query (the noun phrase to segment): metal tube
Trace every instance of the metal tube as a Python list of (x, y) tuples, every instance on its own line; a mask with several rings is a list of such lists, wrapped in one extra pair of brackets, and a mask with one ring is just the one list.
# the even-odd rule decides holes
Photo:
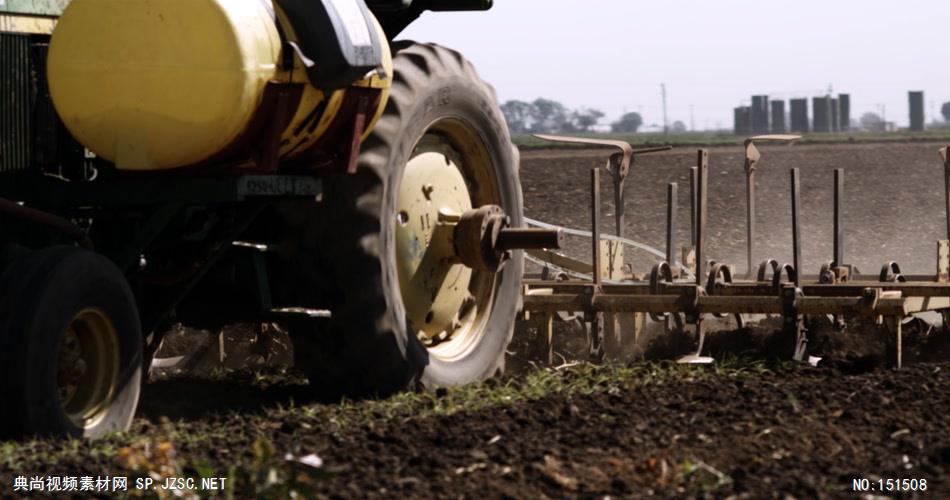
[(691, 238), (690, 242), (692, 247), (695, 248), (696, 244), (696, 234), (697, 226), (696, 222), (697, 188), (697, 179), (698, 171), (697, 167), (690, 167), (690, 218)]
[(844, 190), (844, 169), (834, 169), (834, 240), (833, 261), (835, 266), (840, 266), (844, 265), (844, 238), (843, 211), (842, 207)]
[(946, 146), (939, 151), (944, 162), (945, 195), (945, 199), (947, 232), (947, 239), (950, 239), (950, 154), (948, 154), (949, 149)]
[(667, 193), (667, 204), (666, 247), (666, 261), (672, 266), (675, 261), (675, 253), (676, 223), (678, 204), (677, 193), (678, 187), (677, 183), (669, 183)]
[(563, 243), (564, 237), (563, 231), (537, 228), (508, 228), (502, 230), (499, 234), (496, 243), (496, 248), (501, 250), (526, 249), (560, 249)]
[(755, 270), (754, 264), (753, 249), (755, 233), (755, 186), (754, 169), (747, 162), (746, 169), (746, 192), (747, 214), (747, 276), (751, 276)]
[(703, 251), (705, 232), (705, 223), (707, 203), (708, 156), (708, 150), (704, 149), (699, 149), (697, 156), (697, 166), (698, 170), (697, 183), (697, 190), (698, 198), (697, 202), (696, 227), (696, 243), (695, 247), (696, 269), (695, 276), (697, 286), (704, 286), (704, 269), (705, 265)]
[(90, 250), (94, 249), (93, 243), (86, 233), (80, 228), (68, 220), (48, 212), (29, 207), (4, 198), (0, 198), (0, 212), (5, 213), (17, 218), (33, 223), (48, 227), (56, 230), (73, 240), (82, 248)]
[(795, 284), (796, 288), (800, 288), (801, 284), (801, 245), (800, 222), (799, 212), (800, 206), (800, 177), (798, 168), (792, 168), (790, 173), (791, 175), (791, 189), (792, 221), (793, 251), (793, 265), (795, 272)]
[(596, 285), (600, 285), (601, 281), (600, 252), (600, 169), (595, 167), (591, 169), (591, 205), (592, 233), (592, 256), (593, 280)]
[(624, 180), (617, 174), (613, 175), (614, 187), (615, 220), (616, 232), (615, 234), (620, 237), (624, 237), (625, 210)]

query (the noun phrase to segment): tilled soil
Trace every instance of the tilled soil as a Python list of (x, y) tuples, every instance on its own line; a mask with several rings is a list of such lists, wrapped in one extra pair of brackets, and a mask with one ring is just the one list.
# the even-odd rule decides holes
[[(627, 389), (618, 389), (581, 396), (548, 398), (528, 405), (510, 406), (412, 423), (389, 422), (339, 437), (346, 452), (330, 451), (325, 458), (354, 466), (331, 480), (327, 486), (354, 494), (375, 493), (418, 496), (557, 497), (669, 495), (762, 498), (814, 498), (851, 496), (854, 478), (927, 478), (927, 496), (940, 497), (949, 493), (944, 473), (950, 458), (950, 444), (945, 433), (947, 365), (924, 365), (896, 374), (889, 371), (849, 377), (832, 370), (809, 369), (768, 372), (760, 375), (685, 379)], [(303, 442), (319, 449), (327, 444), (305, 438)]]
[[(934, 273), (936, 268), (936, 240), (946, 237), (943, 167), (936, 150), (944, 144), (926, 143), (884, 144), (852, 144), (828, 145), (758, 145), (762, 155), (756, 170), (757, 231), (754, 265), (768, 258), (790, 263), (792, 255), (790, 168), (801, 169), (801, 223), (803, 239), (803, 271), (816, 274), (821, 266), (832, 259), (833, 169), (845, 168), (844, 222), (846, 263), (857, 265), (863, 273), (877, 273), (887, 261), (898, 261), (905, 273)], [(590, 227), (590, 168), (604, 166), (611, 149), (589, 150), (536, 150), (523, 152), (521, 173), (527, 217), (588, 231)], [(626, 236), (662, 250), (665, 244), (666, 187), (669, 182), (678, 182), (678, 241), (684, 246), (689, 240), (689, 167), (696, 165), (696, 148), (678, 148), (668, 152), (639, 156), (626, 181)], [(746, 269), (746, 226), (744, 157), (742, 147), (710, 147), (706, 252), (708, 258), (735, 265), (740, 272)], [(602, 173), (602, 231), (615, 234), (613, 218), (613, 188), (608, 173)], [(569, 238), (568, 253), (588, 259), (591, 243), (583, 239)], [(638, 252), (629, 258), (638, 273), (648, 272), (656, 258)]]
[[(950, 440), (945, 431), (950, 405), (950, 365), (945, 334), (922, 323), (906, 326), (905, 369), (891, 369), (885, 331), (844, 334), (816, 324), (811, 346), (825, 358), (817, 367), (747, 360), (771, 358), (768, 338), (751, 329), (710, 336), (706, 348), (720, 360), (740, 354), (744, 360), (690, 368), (663, 363), (611, 364), (599, 369), (573, 363), (572, 357), (583, 359), (583, 330), (558, 340), (561, 368), (536, 368), (523, 357), (532, 344), (524, 329), (511, 348), (522, 371), (472, 387), (398, 396), (390, 400), (324, 405), (313, 402), (299, 374), (270, 366), (291, 358), (285, 350), (253, 346), (230, 351), (215, 350), (216, 336), (198, 338), (206, 357), (235, 361), (242, 349), (256, 359), (257, 372), (198, 369), (204, 378), (168, 378), (147, 383), (132, 432), (92, 442), (0, 442), (0, 497), (12, 494), (12, 478), (22, 475), (226, 476), (236, 498), (286, 497), (293, 491), (306, 497), (357, 498), (556, 498), (571, 497), (852, 498), (854, 479), (868, 479), (872, 488), (889, 478), (926, 480), (926, 492), (866, 491), (869, 495), (944, 498), (950, 496)], [(942, 169), (933, 144), (764, 146), (758, 176), (760, 218), (756, 257), (790, 261), (788, 168), (801, 167), (806, 273), (831, 258), (831, 169), (846, 168), (847, 261), (870, 273), (891, 259), (900, 262), (907, 273), (933, 272), (935, 243), (944, 234)], [(603, 165), (603, 151), (525, 151), (522, 172), (528, 217), (585, 229), (589, 223), (589, 167)], [(627, 236), (660, 248), (664, 239), (665, 183), (680, 182), (680, 242), (688, 236), (688, 167), (694, 163), (694, 149), (639, 158), (628, 182)], [(744, 191), (741, 148), (711, 149), (708, 256), (744, 267)], [(604, 182), (604, 230), (611, 229), (610, 185)], [(567, 252), (585, 258), (589, 242), (571, 238)], [(654, 258), (635, 253), (629, 260), (642, 273)], [(659, 358), (675, 357), (680, 352), (670, 349)]]
[[(913, 494), (882, 493), (886, 496), (945, 498), (949, 494), (950, 440), (946, 434), (946, 415), (950, 408), (950, 363), (920, 364), (900, 371), (878, 370), (854, 375), (830, 368), (777, 365), (715, 371), (709, 368), (668, 368), (661, 376), (644, 371), (634, 376), (619, 377), (618, 368), (558, 370), (554, 375), (567, 386), (580, 376), (591, 379), (581, 391), (556, 393), (526, 401), (498, 401), (485, 408), (442, 415), (427, 412), (454, 393), (442, 392), (415, 409), (426, 416), (390, 415), (365, 402), (361, 421), (333, 419), (344, 413), (313, 404), (279, 412), (273, 409), (303, 395), (301, 386), (288, 382), (261, 391), (233, 381), (178, 383), (174, 397), (246, 402), (231, 413), (210, 413), (184, 411), (177, 423), (156, 424), (149, 404), (136, 425), (136, 434), (153, 438), (151, 446), (132, 445), (151, 465), (142, 470), (196, 471), (202, 469), (229, 476), (238, 497), (284, 497), (290, 488), (306, 496), (340, 498), (572, 498), (613, 497), (854, 498), (854, 479), (925, 479), (927, 491)], [(0, 467), (0, 484), (8, 485), (15, 474), (128, 475), (129, 458), (115, 459), (114, 453), (97, 452), (94, 444), (59, 445), (42, 442), (31, 445), (35, 456), (22, 466), (26, 471)], [(147, 398), (172, 396), (165, 381), (151, 388)], [(287, 460), (312, 455), (323, 461), (318, 469)], [(508, 379), (490, 383), (493, 388), (522, 383)], [(284, 486), (268, 486), (268, 478), (283, 478)], [(56, 462), (39, 457), (55, 451)], [(245, 404), (256, 399), (260, 407)]]

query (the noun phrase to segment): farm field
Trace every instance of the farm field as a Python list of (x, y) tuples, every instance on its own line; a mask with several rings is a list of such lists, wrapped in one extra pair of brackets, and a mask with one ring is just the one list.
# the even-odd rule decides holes
[[(897, 261), (905, 273), (934, 273), (936, 264), (936, 241), (945, 235), (943, 166), (937, 152), (942, 143), (857, 143), (853, 144), (759, 145), (762, 156), (756, 171), (757, 199), (757, 237), (755, 243), (755, 265), (768, 258), (790, 263), (792, 242), (789, 169), (798, 167), (801, 172), (803, 267), (805, 273), (817, 273), (821, 265), (832, 259), (833, 169), (845, 168), (844, 224), (845, 228), (845, 260), (865, 273), (876, 273), (887, 261)], [(550, 223), (590, 230), (590, 168), (604, 165), (610, 149), (529, 150), (522, 153), (522, 178), (527, 216)], [(689, 168), (696, 163), (696, 147), (678, 147), (670, 151), (638, 157), (626, 182), (626, 236), (660, 249), (665, 247), (666, 183), (679, 183), (678, 242), (689, 242)], [(742, 145), (710, 148), (706, 253), (710, 259), (735, 265), (741, 274), (745, 269), (745, 182)], [(602, 232), (613, 233), (612, 186), (606, 173), (602, 174)], [(590, 242), (579, 238), (568, 238), (568, 254), (588, 259)], [(634, 271), (647, 273), (654, 262), (649, 254), (633, 254)]]
[[(853, 334), (840, 339), (830, 332), (818, 338), (825, 359), (816, 368), (757, 356), (743, 357), (710, 339), (720, 361), (705, 367), (680, 366), (666, 360), (590, 365), (577, 352), (578, 332), (562, 331), (557, 367), (542, 366), (526, 356), (531, 328), (518, 328), (506, 376), (480, 384), (428, 393), (407, 393), (385, 400), (327, 404), (312, 400), (280, 340), (266, 364), (252, 348), (240, 356), (254, 361), (249, 367), (205, 365), (192, 373), (160, 378), (145, 385), (140, 412), (130, 432), (90, 442), (39, 440), (0, 443), (0, 496), (9, 495), (16, 476), (226, 477), (222, 496), (284, 498), (291, 494), (321, 498), (559, 498), (566, 497), (853, 498), (859, 494), (940, 498), (950, 495), (950, 441), (945, 430), (950, 409), (950, 362), (940, 328), (908, 328), (909, 365), (899, 371), (890, 368), (873, 332), (863, 348)], [(763, 145), (759, 171), (757, 259), (791, 260), (788, 168), (801, 167), (804, 268), (813, 273), (831, 257), (832, 169), (846, 168), (846, 260), (866, 272), (876, 272), (884, 262), (898, 261), (906, 273), (933, 273), (937, 238), (945, 237), (943, 168), (936, 153), (939, 143)], [(521, 171), (527, 217), (581, 229), (589, 227), (589, 168), (604, 164), (604, 150), (543, 149), (523, 151)], [(688, 239), (688, 168), (696, 162), (694, 147), (639, 158), (627, 182), (627, 236), (661, 249), (664, 242), (665, 183), (680, 183), (680, 242)], [(708, 257), (745, 269), (745, 216), (741, 145), (710, 149)], [(889, 478), (926, 480), (926, 492), (854, 492), (855, 479), (873, 485)], [(570, 237), (567, 253), (586, 260), (590, 242)], [(604, 231), (612, 228), (611, 190), (604, 177)], [(646, 272), (654, 259), (635, 253), (629, 257), (636, 273)], [(228, 334), (237, 340), (248, 328), (237, 326)], [(185, 495), (209, 496), (212, 492), (184, 491)]]

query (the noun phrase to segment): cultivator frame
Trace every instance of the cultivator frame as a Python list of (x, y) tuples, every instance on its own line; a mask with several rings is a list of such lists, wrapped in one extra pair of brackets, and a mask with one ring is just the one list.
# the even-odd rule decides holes
[(892, 335), (895, 366), (902, 367), (902, 320), (912, 314), (927, 311), (941, 312), (945, 324), (950, 323), (950, 177), (950, 154), (948, 148), (940, 149), (945, 174), (948, 240), (937, 241), (937, 272), (933, 275), (904, 275), (896, 262), (887, 262), (877, 275), (860, 274), (853, 266), (845, 264), (842, 210), (844, 170), (834, 170), (834, 259), (823, 265), (817, 275), (801, 274), (800, 175), (798, 168), (790, 170), (793, 261), (783, 265), (774, 260), (762, 261), (753, 277), (754, 199), (754, 170), (761, 156), (754, 145), (754, 141), (793, 141), (799, 136), (756, 136), (745, 140), (749, 269), (745, 278), (739, 280), (733, 267), (705, 259), (704, 247), (707, 206), (708, 150), (698, 150), (696, 166), (691, 168), (691, 243), (682, 249), (685, 264), (674, 264), (677, 207), (677, 183), (667, 185), (666, 251), (647, 250), (665, 257), (654, 265), (649, 277), (639, 277), (623, 266), (622, 243), (635, 243), (623, 237), (623, 182), (636, 155), (670, 149), (666, 147), (635, 151), (628, 143), (552, 136), (537, 136), (546, 140), (614, 147), (621, 150), (608, 158), (606, 170), (613, 176), (617, 236), (601, 236), (600, 167), (591, 169), (591, 231), (564, 230), (569, 234), (590, 234), (592, 243), (592, 263), (585, 263), (552, 251), (529, 251), (529, 258), (545, 267), (542, 275), (524, 278), (524, 316), (540, 312), (547, 321), (539, 335), (552, 362), (553, 320), (557, 313), (580, 313), (589, 325), (588, 346), (593, 359), (605, 358), (605, 339), (612, 335), (616, 344), (629, 335), (640, 336), (647, 317), (694, 333), (698, 347), (695, 355), (681, 357), (680, 362), (711, 362), (712, 358), (702, 357), (705, 318), (733, 315), (741, 328), (745, 315), (775, 315), (783, 317), (783, 334), (793, 345), (790, 356), (797, 361), (808, 361), (805, 316), (830, 315), (840, 327), (848, 319), (858, 318), (884, 325)]

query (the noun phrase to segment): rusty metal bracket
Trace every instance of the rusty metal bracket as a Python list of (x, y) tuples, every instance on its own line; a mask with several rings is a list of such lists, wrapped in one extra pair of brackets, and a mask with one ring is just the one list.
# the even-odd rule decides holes
[(307, 152), (294, 160), (293, 164), (312, 169), (310, 164), (316, 158), (324, 161), (329, 154), (333, 166), (341, 172), (356, 173), (362, 138), (372, 118), (372, 114), (382, 97), (382, 93), (379, 89), (357, 86), (349, 86), (346, 90), (339, 110), (324, 133)]
[(278, 171), (280, 158), (281, 136), (284, 130), (293, 117), (293, 112), (302, 95), (304, 85), (300, 84), (270, 82), (265, 88), (262, 107), (267, 107), (273, 109), (273, 114), (262, 132), (260, 143), (255, 159), (257, 164), (257, 170), (269, 173)]

